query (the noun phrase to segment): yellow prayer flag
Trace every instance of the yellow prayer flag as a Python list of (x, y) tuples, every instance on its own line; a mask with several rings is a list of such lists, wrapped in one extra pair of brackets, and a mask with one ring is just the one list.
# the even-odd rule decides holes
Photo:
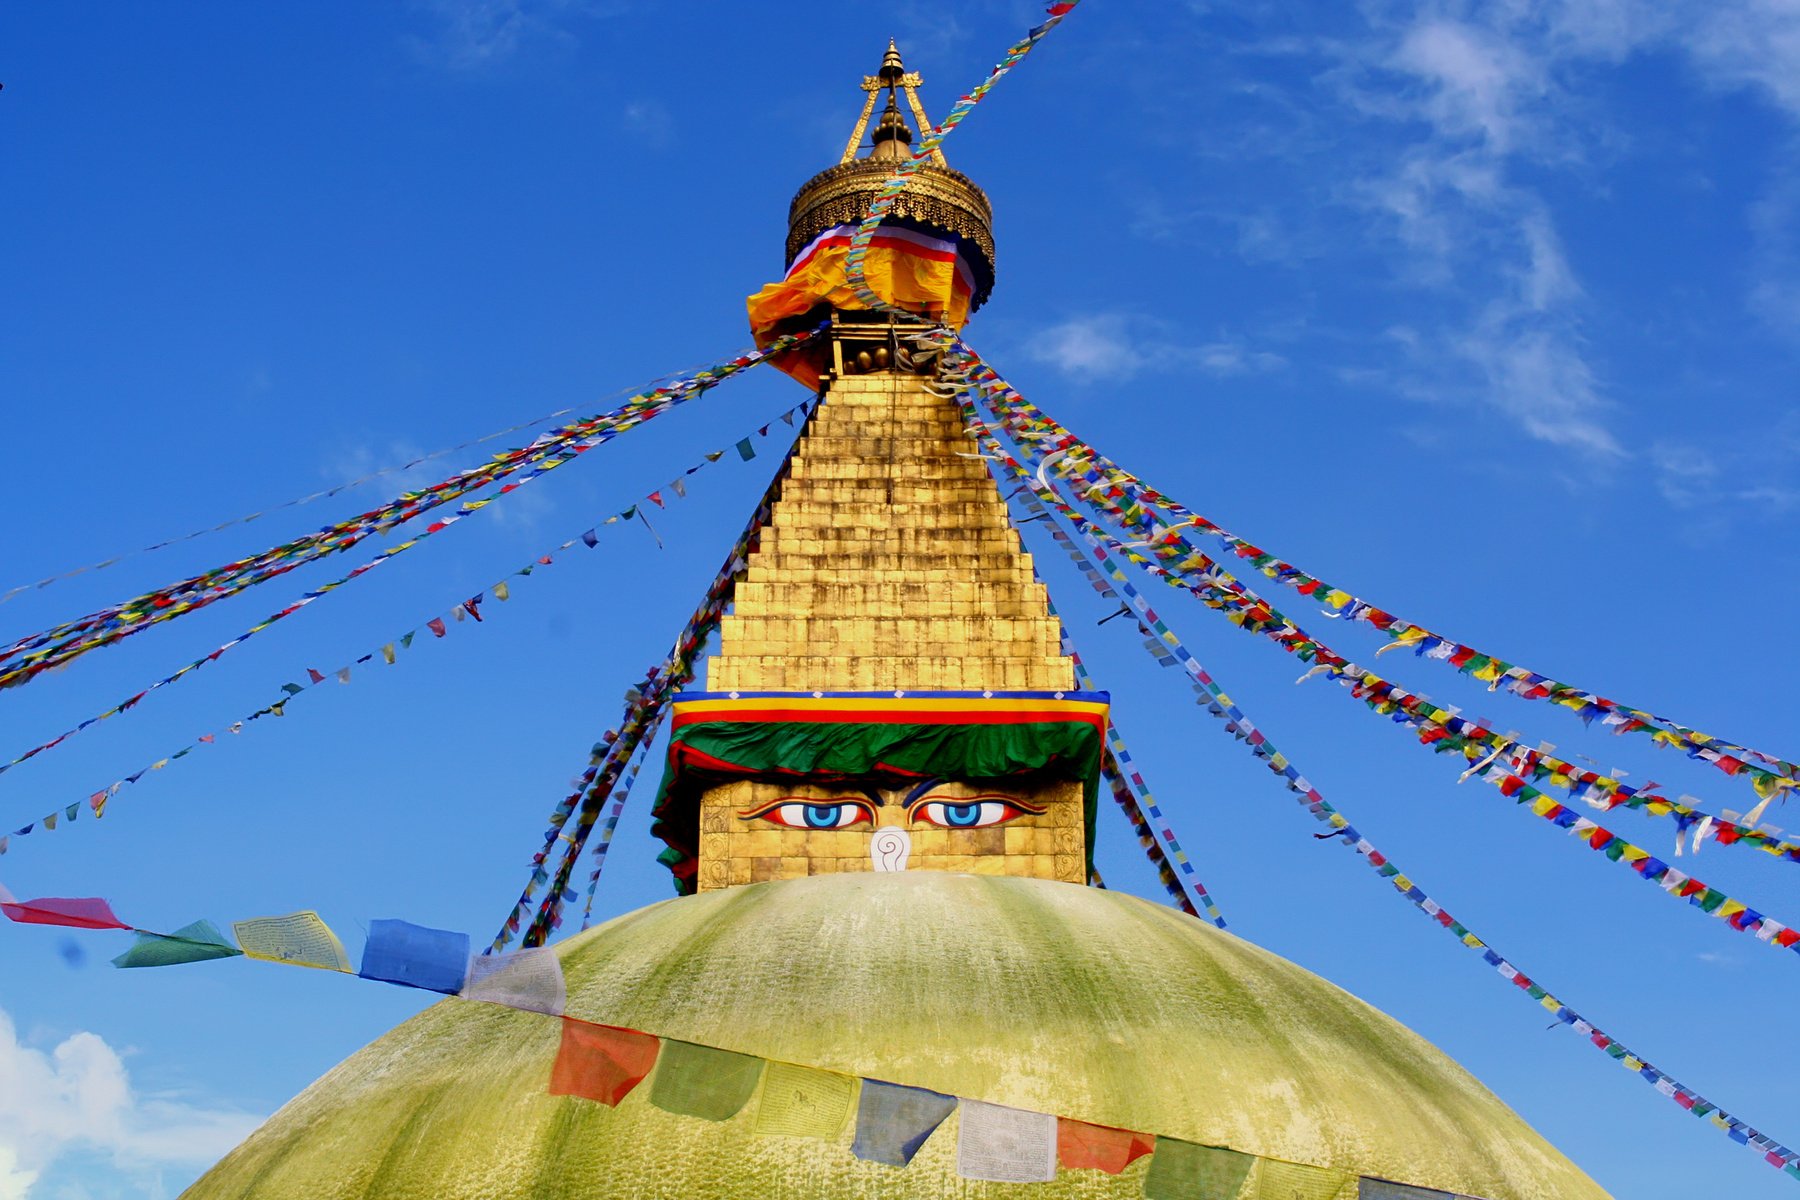
[(855, 1103), (858, 1080), (853, 1076), (771, 1061), (766, 1068), (754, 1129), (757, 1134), (828, 1139), (836, 1137), (843, 1127)]
[(1341, 610), (1349, 604), (1353, 598), (1349, 593), (1334, 589), (1326, 595), (1326, 600), (1333, 608)]
[(306, 910), (282, 916), (252, 919), (233, 923), (234, 934), (245, 955), (250, 958), (350, 973), (351, 968), (342, 944), (337, 937), (314, 911)]
[(494, 596), (497, 601), (507, 601), (510, 597), (510, 592), (509, 585), (504, 580), (494, 585), (492, 591)]

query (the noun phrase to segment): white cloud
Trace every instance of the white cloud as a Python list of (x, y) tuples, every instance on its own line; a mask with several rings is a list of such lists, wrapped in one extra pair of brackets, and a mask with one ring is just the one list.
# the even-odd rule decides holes
[[(21, 1043), (9, 1015), (0, 1009), (0, 1200), (25, 1200), (52, 1163), (71, 1153), (102, 1154), (122, 1171), (141, 1173), (147, 1168), (204, 1165), (216, 1160), (250, 1133), (261, 1120), (238, 1110), (205, 1107), (173, 1095), (142, 1095), (134, 1089), (121, 1056), (102, 1038), (90, 1032), (76, 1032), (46, 1052)], [(154, 1191), (160, 1187), (153, 1177), (141, 1182)]]
[(421, 59), (457, 71), (480, 71), (505, 62), (532, 48), (568, 49), (579, 41), (571, 27), (579, 19), (604, 17), (620, 11), (625, 5), (611, 0), (416, 0), (416, 6), (429, 14), (435, 27), (430, 36), (409, 38), (409, 45)]
[(654, 147), (665, 147), (672, 138), (674, 123), (672, 116), (665, 105), (653, 99), (644, 99), (627, 104), (622, 114), (623, 124), (627, 131)]
[(1147, 370), (1199, 370), (1218, 377), (1272, 371), (1286, 366), (1286, 359), (1270, 352), (1252, 349), (1242, 339), (1225, 337), (1205, 342), (1188, 342), (1163, 322), (1116, 313), (1103, 313), (1073, 318), (1041, 330), (1024, 350), (1027, 356), (1081, 380), (1127, 379)]
[(17, 1153), (10, 1147), (0, 1145), (0, 1200), (26, 1200), (32, 1187), (38, 1178), (38, 1172), (20, 1168)]

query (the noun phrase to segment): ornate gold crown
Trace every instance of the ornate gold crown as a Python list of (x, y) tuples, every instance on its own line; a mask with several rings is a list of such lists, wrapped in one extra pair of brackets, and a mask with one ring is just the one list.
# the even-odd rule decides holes
[[(898, 50), (891, 41), (879, 72), (862, 80), (867, 99), (839, 164), (822, 171), (802, 185), (791, 203), (785, 261), (790, 265), (803, 248), (824, 231), (838, 225), (859, 223), (899, 161), (909, 156), (912, 133), (898, 107), (898, 94), (903, 92), (919, 127), (929, 126), (916, 92), (922, 77), (905, 71)], [(977, 278), (970, 311), (980, 307), (992, 292), (995, 258), (991, 205), (985, 193), (969, 177), (947, 167), (940, 151), (914, 171), (891, 209), (893, 217), (953, 234), (969, 242), (965, 249)], [(872, 148), (867, 157), (857, 158), (879, 93), (887, 91), (887, 105), (871, 138)]]

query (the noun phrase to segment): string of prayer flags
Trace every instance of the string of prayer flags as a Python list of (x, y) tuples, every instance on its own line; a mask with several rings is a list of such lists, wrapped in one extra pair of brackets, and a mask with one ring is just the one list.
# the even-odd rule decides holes
[[(1279, 627), (1284, 633), (1270, 635), (1287, 650), (1326, 661), (1322, 668), (1356, 683), (1353, 693), (1381, 713), (1420, 729), (1420, 741), (1439, 753), (1453, 749), (1481, 762), (1467, 774), (1477, 774), (1543, 818), (1581, 837), (1590, 849), (1606, 854), (1667, 894), (1770, 945), (1800, 953), (1800, 932), (1674, 868), (1531, 787), (1521, 775), (1561, 779), (1567, 786), (1585, 788), (1603, 777), (1576, 768), (1544, 753), (1519, 746), (1514, 735), (1501, 737), (1353, 665), (1252, 595), (1246, 603), (1254, 605), (1240, 621), (1238, 609), (1233, 609), (1234, 620), (1243, 628), (1264, 632)], [(1184, 586), (1179, 580), (1076, 512), (1046, 481), (1036, 484), (1041, 500), (1070, 522), (1090, 545), (1093, 556), (1111, 571), (1109, 553), (1123, 555), (1173, 586)], [(1148, 635), (1145, 646), (1166, 666), (1178, 663), (1179, 641), (1139, 598), (1133, 601)], [(1515, 750), (1516, 763), (1496, 766), (1496, 760), (1503, 749)], [(1617, 780), (1606, 778), (1613, 794), (1637, 794)], [(1665, 800), (1664, 813), (1677, 807)], [(1041, 464), (1035, 479), (1045, 479)]]
[(1113, 1175), (1119, 1174), (1139, 1158), (1152, 1152), (1155, 1147), (1155, 1139), (1150, 1135), (1058, 1117), (1057, 1122), (1056, 1142), (1058, 1161), (1067, 1170), (1094, 1169)]
[(1099, 592), (1138, 615), (1141, 624), (1161, 634), (1194, 684), (1202, 707), (1273, 772), (1313, 818), (1331, 828), (1330, 838), (1353, 850), (1401, 896), (1467, 948), (1481, 953), (1485, 962), (1558, 1021), (1582, 1034), (1590, 1043), (1694, 1115), (1705, 1117), (1734, 1140), (1757, 1149), (1772, 1165), (1800, 1177), (1800, 1155), (1786, 1149), (1634, 1053), (1550, 993), (1455, 918), (1362, 835), (1237, 706), (1168, 626), (1161, 620), (1105, 549), (1092, 525), (1062, 502), (1046, 481), (1041, 482), (1005, 449), (976, 412), (974, 394), (987, 395), (1005, 384), (990, 372), (991, 380), (971, 388), (957, 399), (967, 432), (1021, 489), (1031, 491), (1075, 529), (1085, 546), (1077, 563)]
[(664, 1039), (659, 1066), (651, 1085), (650, 1103), (665, 1111), (712, 1121), (728, 1121), (746, 1105), (758, 1086), (765, 1059), (694, 1043)]
[(757, 1135), (832, 1139), (841, 1132), (855, 1104), (859, 1080), (854, 1076), (781, 1062), (770, 1061), (765, 1069), (754, 1129)]
[[(1053, 1180), (1058, 1168), (1119, 1174), (1145, 1154), (1153, 1155), (1143, 1187), (1146, 1198), (1218, 1196), (1247, 1200), (1348, 1200), (1353, 1176), (1335, 1168), (1293, 1163), (956, 1096), (572, 1018), (563, 1014), (566, 986), (555, 951), (540, 948), (466, 959), (468, 978), (459, 997), (559, 1017), (559, 1047), (547, 1073), (547, 1092), (616, 1107), (647, 1078), (652, 1079), (648, 1103), (664, 1111), (719, 1122), (733, 1119), (755, 1098), (751, 1127), (758, 1136), (836, 1139), (855, 1110), (851, 1151), (857, 1158), (904, 1168), (943, 1122), (960, 1107), (956, 1161), (961, 1178), (1015, 1183)], [(156, 966), (238, 956), (350, 972), (336, 937), (312, 911), (233, 923), (238, 946), (203, 919), (165, 936), (116, 924), (136, 935), (133, 947), (113, 961), (120, 967)], [(456, 949), (467, 950), (467, 936), (396, 921), (375, 921), (358, 977), (409, 987), (446, 982)], [(1800, 1156), (1658, 1074), (1659, 1087), (1786, 1172), (1800, 1177)], [(1357, 1183), (1360, 1200), (1474, 1200), (1364, 1177)], [(1582, 1021), (1573, 1024), (1641, 1074), (1654, 1071)], [(0, 887), (7, 914), (46, 902), (20, 902)]]
[[(26, 584), (15, 586), (0, 594), (0, 604), (24, 592), (37, 590), (82, 574), (107, 568), (127, 559), (197, 539), (239, 524), (247, 524), (286, 509), (301, 506), (355, 489), (380, 478), (414, 469), (422, 465), (505, 436), (538, 426), (576, 412), (575, 407), (566, 407), (451, 446), (422, 454), (404, 463), (373, 470), (353, 480), (282, 502), (251, 513), (78, 567)], [(683, 371), (659, 377), (652, 383), (662, 384), (703, 369), (697, 365)], [(632, 389), (620, 390), (605, 398), (610, 400), (628, 396)]]
[(929, 1137), (957, 1108), (957, 1098), (926, 1089), (864, 1079), (860, 1090), (852, 1152), (857, 1158), (898, 1167), (906, 1166)]
[(613, 1108), (649, 1075), (658, 1058), (660, 1039), (641, 1032), (565, 1018), (561, 1023), (561, 1039), (550, 1077), (549, 1095), (579, 1096)]
[(341, 942), (315, 911), (304, 910), (283, 916), (233, 922), (233, 934), (246, 957), (304, 967), (353, 973)]
[[(480, 488), (506, 480), (496, 495), (505, 495), (530, 480), (696, 396), (725, 379), (817, 336), (818, 328), (776, 338), (768, 347), (741, 355), (636, 396), (610, 412), (562, 425), (524, 446), (493, 456), (490, 461), (422, 490), (408, 492), (378, 508), (262, 552), (22, 638), (0, 650), (0, 688), (21, 685), (88, 652), (192, 612), (314, 560), (351, 549), (369, 536), (383, 532)], [(457, 513), (434, 522), (413, 541), (438, 531), (497, 498), (462, 503)], [(509, 478), (524, 471), (521, 481)]]
[[(310, 667), (305, 669), (306, 682), (291, 681), (280, 685), (280, 697), (219, 731), (199, 735), (186, 745), (91, 794), (89, 804), (96, 817), (104, 815), (105, 803), (125, 787), (207, 745), (216, 744), (220, 731), (238, 736), (264, 717), (285, 717), (287, 703), (334, 676), (341, 684), (350, 682), (352, 667), (373, 661), (378, 655), (386, 665), (397, 665), (400, 650), (410, 649), (417, 633), (424, 628), (441, 638), (448, 632), (443, 614), (329, 672)], [(581, 542), (591, 548), (599, 545), (595, 527), (590, 529), (532, 557), (528, 564), (474, 596), (450, 608), (445, 615), (461, 616), (476, 611), (486, 595), (502, 603), (511, 599), (509, 578), (530, 577), (538, 568), (555, 564), (556, 556)], [(26, 836), (38, 828), (53, 832), (60, 821), (74, 822), (83, 806), (78, 802), (0, 837), (0, 856), (8, 852), (11, 838)], [(130, 706), (126, 703), (91, 719), (38, 748), (14, 759), (13, 766), (91, 725)], [(811, 397), (787, 410), (789, 414), (809, 414), (818, 401)], [(715, 453), (686, 471), (690, 475), (718, 457)], [(138, 694), (138, 698), (178, 677), (181, 672)], [(601, 525), (615, 523), (616, 517), (605, 520)]]
[[(1132, 761), (1118, 728), (1109, 719), (1101, 765), (1102, 775), (1158, 873), (1159, 880), (1178, 906), (1192, 916), (1200, 917), (1202, 907), (1208, 919), (1221, 929), (1227, 926), (1221, 912), (1201, 880)], [(1048, 615), (1058, 623), (1061, 653), (1072, 661), (1078, 690), (1098, 690), (1053, 603), (1046, 599)], [(1173, 855), (1183, 873), (1178, 877), (1168, 856)], [(1189, 899), (1189, 887), (1199, 903)]]
[(1218, 539), (1228, 552), (1300, 595), (1328, 604), (1326, 615), (1368, 624), (1392, 640), (1382, 649), (1409, 648), (1415, 655), (1448, 664), (1462, 673), (1528, 700), (1546, 701), (1620, 734), (1641, 733), (1749, 782), (1763, 802), (1800, 787), (1800, 763), (1700, 732), (1671, 719), (1559, 681), (1434, 632), (1331, 585), (1270, 554), (1166, 496), (1085, 443), (1003, 381), (962, 343), (974, 372), (996, 385), (991, 394), (996, 411), (1008, 428), (1030, 437), (1034, 444), (1058, 455), (1054, 467), (1081, 480), (1081, 500), (1124, 520), (1143, 535), (1154, 556), (1187, 581), (1207, 577), (1236, 584), (1220, 567), (1188, 541), (1181, 531), (1190, 528)]
[(564, 1015), (567, 999), (566, 980), (555, 951), (548, 946), (505, 953), (476, 955), (470, 958), (468, 980), (461, 993), (463, 998), (554, 1016)]
[[(665, 659), (647, 674), (644, 685), (627, 692), (625, 717), (616, 733), (610, 731), (591, 751), (588, 769), (577, 787), (558, 806), (523, 891), (490, 947), (501, 950), (521, 930), (524, 915), (538, 886), (548, 884), (547, 892), (522, 938), (524, 946), (542, 945), (561, 923), (563, 905), (575, 895), (569, 884), (589, 835), (634, 753), (655, 735), (672, 696), (692, 680), (707, 640), (718, 626), (772, 512), (775, 497), (799, 444), (791, 443), (765, 494)], [(679, 889), (690, 887), (697, 869), (696, 848), (687, 852), (672, 844), (658, 859), (669, 866)], [(552, 877), (545, 865), (560, 841), (562, 858)], [(563, 833), (571, 817), (577, 822), (573, 836)]]
[(974, 1100), (964, 1100), (960, 1104), (956, 1171), (961, 1178), (983, 1181), (1028, 1183), (1053, 1181), (1057, 1168), (1057, 1119), (1053, 1114), (1033, 1112)]
[(240, 956), (242, 952), (209, 920), (199, 919), (167, 935), (134, 930), (136, 940), (131, 948), (111, 960), (116, 968), (158, 967)]
[(462, 993), (467, 981), (470, 957), (470, 939), (468, 934), (418, 926), (401, 920), (379, 919), (371, 922), (358, 974), (364, 978), (453, 995)]

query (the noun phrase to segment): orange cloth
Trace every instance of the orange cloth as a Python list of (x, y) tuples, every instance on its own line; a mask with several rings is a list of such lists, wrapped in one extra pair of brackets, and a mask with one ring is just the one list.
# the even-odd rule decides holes
[(563, 1018), (561, 1044), (550, 1075), (549, 1094), (581, 1096), (614, 1107), (649, 1074), (658, 1056), (659, 1039), (648, 1034)]
[[(903, 228), (884, 226), (878, 229), (863, 260), (864, 277), (871, 291), (890, 305), (933, 318), (959, 330), (968, 320), (973, 289), (968, 265), (959, 261), (955, 242)], [(867, 310), (848, 283), (846, 263), (852, 232), (851, 226), (840, 226), (821, 235), (796, 258), (783, 280), (768, 284), (747, 299), (749, 321), (758, 347), (767, 346), (786, 324), (823, 304), (841, 310)], [(785, 354), (774, 364), (798, 380), (816, 387), (827, 347), (822, 343)]]
[(1119, 1174), (1136, 1159), (1152, 1152), (1155, 1139), (1150, 1135), (1058, 1117), (1058, 1155), (1061, 1166), (1066, 1169), (1097, 1169), (1110, 1174)]

